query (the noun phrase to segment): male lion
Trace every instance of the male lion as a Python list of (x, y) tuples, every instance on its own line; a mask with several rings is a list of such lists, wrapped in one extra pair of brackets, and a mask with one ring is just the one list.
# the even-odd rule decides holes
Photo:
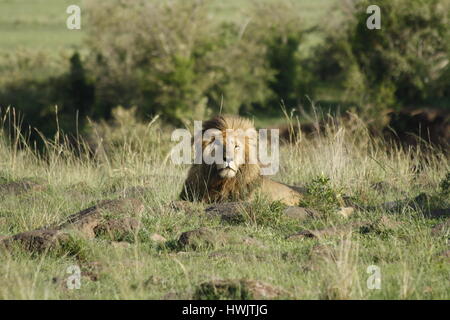
[[(223, 163), (206, 164), (203, 160), (201, 164), (194, 164), (190, 169), (180, 196), (181, 199), (191, 201), (217, 202), (232, 201), (247, 201), (253, 199), (258, 193), (271, 201), (280, 201), (288, 205), (297, 205), (302, 196), (295, 188), (269, 179), (261, 174), (260, 170), (261, 166), (258, 161), (250, 161), (250, 152), (253, 141), (246, 136), (239, 135), (237, 130), (245, 131), (249, 129), (255, 131), (253, 123), (249, 120), (234, 116), (218, 116), (202, 124), (202, 152), (213, 153), (211, 146), (217, 146), (223, 149)], [(210, 129), (215, 129), (220, 134), (210, 137), (205, 136), (205, 132)]]

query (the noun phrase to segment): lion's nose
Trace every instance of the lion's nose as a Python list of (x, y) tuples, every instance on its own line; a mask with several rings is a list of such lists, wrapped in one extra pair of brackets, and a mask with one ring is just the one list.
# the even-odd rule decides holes
[(230, 158), (228, 158), (224, 157), (224, 164), (227, 168), (228, 167), (230, 166), (232, 161), (234, 161)]

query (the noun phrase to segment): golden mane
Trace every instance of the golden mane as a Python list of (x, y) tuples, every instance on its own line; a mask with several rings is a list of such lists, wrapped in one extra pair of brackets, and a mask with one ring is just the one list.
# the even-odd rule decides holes
[[(223, 179), (219, 178), (214, 166), (205, 164), (194, 164), (190, 169), (187, 178), (180, 196), (182, 200), (197, 201), (214, 202), (230, 200), (241, 200), (247, 197), (260, 183), (260, 168), (259, 164), (249, 164), (248, 161), (240, 167), (235, 177), (230, 179)], [(240, 117), (227, 115), (221, 115), (203, 123), (202, 134), (207, 130), (212, 129), (219, 129), (224, 135), (227, 129), (247, 131), (249, 129), (255, 129), (252, 121)], [(245, 139), (245, 155), (247, 160), (249, 156), (249, 152), (248, 139)], [(207, 143), (203, 143), (202, 148), (204, 149)]]
[(237, 116), (227, 115), (217, 116), (210, 120), (204, 122), (202, 130), (203, 132), (209, 129), (217, 129), (221, 131), (224, 131), (228, 129), (238, 130), (239, 129), (246, 130), (250, 129), (254, 129), (254, 125), (252, 121), (248, 119), (242, 118)]
[[(213, 202), (236, 201), (248, 201), (254, 198), (257, 192), (271, 201), (280, 201), (285, 204), (290, 206), (298, 204), (302, 197), (302, 192), (296, 188), (272, 180), (262, 175), (260, 171), (260, 165), (246, 161), (239, 167), (235, 177), (224, 179), (219, 176), (216, 166), (203, 163), (192, 165), (189, 171), (180, 196), (181, 200), (194, 201)], [(246, 131), (249, 129), (255, 129), (252, 121), (235, 116), (218, 116), (208, 121), (204, 122), (202, 129), (202, 135), (206, 130), (213, 129), (219, 129), (224, 136), (227, 129), (240, 130)], [(245, 156), (247, 161), (249, 155), (249, 139), (245, 138)], [(203, 141), (202, 146), (202, 151), (210, 142)]]

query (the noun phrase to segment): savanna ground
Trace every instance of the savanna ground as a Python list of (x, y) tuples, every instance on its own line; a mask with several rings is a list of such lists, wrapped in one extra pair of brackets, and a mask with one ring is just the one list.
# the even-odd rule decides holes
[[(346, 126), (329, 126), (326, 131), (315, 137), (300, 137), (293, 143), (281, 145), (280, 170), (274, 179), (288, 184), (308, 186), (311, 191), (303, 205), (321, 212), (321, 218), (300, 219), (285, 217), (283, 206), (260, 199), (252, 204), (253, 210), (245, 211), (237, 221), (227, 221), (205, 214), (200, 203), (196, 209), (176, 210), (169, 204), (178, 198), (188, 167), (172, 165), (169, 157), (171, 128), (157, 119), (153, 122), (139, 122), (133, 113), (119, 108), (115, 110), (113, 123), (91, 123), (90, 138), (75, 149), (58, 136), (45, 140), (45, 154), (36, 152), (25, 136), (16, 135), (11, 141), (7, 134), (14, 122), (11, 109), (2, 114), (0, 144), (0, 236), (4, 237), (58, 223), (66, 217), (107, 199), (135, 198), (142, 202), (144, 209), (139, 213), (140, 229), (118, 239), (104, 235), (91, 239), (75, 236), (69, 247), (36, 253), (20, 248), (0, 254), (0, 299), (103, 299), (236, 298), (234, 294), (198, 295), (199, 285), (205, 281), (237, 279), (257, 280), (282, 290), (276, 298), (305, 299), (449, 299), (450, 264), (443, 252), (448, 251), (448, 226), (434, 231), (434, 227), (449, 218), (428, 217), (427, 212), (450, 207), (448, 174), (450, 166), (447, 156), (425, 144), (415, 149), (388, 148), (382, 138), (371, 138), (364, 123), (354, 115)], [(83, 51), (83, 32), (70, 32), (65, 27), (65, 7), (78, 1), (0, 1), (0, 52), (5, 55), (15, 50), (43, 52), (43, 56), (73, 48)], [(299, 1), (304, 8), (304, 19), (311, 25), (318, 24), (334, 1)], [(245, 5), (244, 0), (228, 1), (211, 1), (211, 9), (219, 19), (238, 19), (233, 8)], [(181, 233), (207, 227), (216, 237), (200, 240), (198, 246), (183, 246), (179, 241)], [(287, 237), (305, 230), (315, 230), (354, 223), (351, 227), (321, 238)], [(363, 207), (347, 219), (335, 213), (341, 205), (344, 194)], [(71, 275), (67, 270), (73, 265), (81, 267), (81, 289), (69, 290), (66, 282)], [(367, 267), (378, 266), (381, 273), (381, 289), (369, 290)], [(259, 127), (272, 126), (275, 122), (289, 125), (290, 119), (254, 118)], [(400, 199), (417, 199), (417, 207), (413, 201), (397, 203), (395, 210), (388, 210), (381, 204)], [(34, 187), (24, 188), (20, 181), (34, 182)], [(85, 151), (85, 144), (91, 147), (94, 153)]]
[[(69, 215), (96, 204), (101, 200), (133, 197), (143, 202), (144, 208), (140, 215), (141, 229), (117, 241), (108, 237), (99, 237), (89, 240), (78, 238), (64, 251), (45, 251), (37, 254), (18, 248), (11, 254), (3, 254), (0, 275), (0, 297), (4, 299), (63, 299), (68, 298), (91, 299), (141, 299), (192, 298), (200, 283), (215, 279), (237, 279), (258, 280), (285, 290), (279, 298), (312, 299), (449, 299), (448, 289), (450, 265), (442, 253), (448, 249), (448, 227), (436, 233), (431, 229), (443, 219), (425, 217), (425, 211), (403, 204), (393, 213), (376, 206), (400, 198), (414, 198), (421, 193), (429, 194), (429, 208), (448, 208), (448, 187), (442, 182), (450, 168), (448, 160), (440, 153), (433, 155), (419, 151), (385, 150), (381, 142), (370, 139), (364, 126), (355, 117), (352, 127), (329, 128), (328, 134), (311, 139), (301, 138), (297, 143), (282, 145), (280, 171), (273, 179), (295, 185), (308, 185), (312, 191), (304, 204), (323, 212), (323, 217), (298, 220), (284, 216), (281, 204), (270, 204), (261, 199), (252, 203), (253, 214), (243, 214), (241, 220), (228, 222), (206, 214), (201, 210), (174, 210), (169, 204), (178, 197), (188, 167), (173, 165), (168, 158), (170, 150), (170, 130), (159, 123), (145, 124), (134, 121), (130, 114), (118, 113), (114, 128), (104, 124), (97, 126), (97, 142), (102, 141), (104, 151), (93, 158), (70, 150), (68, 146), (48, 141), (48, 158), (41, 158), (27, 148), (18, 150), (13, 142), (7, 143), (4, 136), (1, 140), (1, 173), (2, 185), (16, 181), (33, 181), (42, 187), (27, 190), (2, 188), (0, 235), (7, 236), (57, 223)], [(319, 238), (302, 237), (287, 239), (290, 235), (303, 231), (352, 223), (365, 222), (364, 226)], [(202, 239), (194, 246), (181, 246), (178, 241), (181, 233), (201, 227), (211, 229), (220, 239)], [(334, 213), (342, 194), (351, 196), (359, 204), (373, 208), (360, 210), (346, 219)], [(78, 265), (82, 270), (81, 289), (67, 290), (67, 267)], [(381, 290), (369, 290), (367, 267), (377, 265), (381, 272)], [(383, 180), (381, 190), (372, 185)], [(165, 240), (154, 239), (154, 234), (161, 235)], [(330, 177), (328, 181), (316, 177)]]

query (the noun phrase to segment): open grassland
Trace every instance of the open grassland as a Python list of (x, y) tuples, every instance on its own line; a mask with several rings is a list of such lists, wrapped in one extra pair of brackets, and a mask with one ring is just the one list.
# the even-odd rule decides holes
[[(73, 49), (82, 49), (85, 30), (89, 27), (89, 23), (86, 19), (86, 12), (83, 12), (86, 2), (82, 0), (0, 0), (0, 51), (9, 51), (21, 48), (52, 51), (66, 48)], [(233, 21), (245, 23), (247, 18), (241, 13), (250, 7), (251, 0), (232, 0), (228, 1), (210, 0), (210, 11), (217, 21)], [(302, 12), (303, 21), (298, 22), (313, 25), (318, 23), (336, 1), (330, 0), (311, 1), (305, 0), (293, 0)], [(72, 4), (79, 5), (82, 10), (82, 30), (68, 30), (66, 26), (66, 20), (68, 16), (66, 12), (67, 7)]]
[(79, 47), (82, 42), (83, 33), (78, 31), (69, 31), (66, 26), (66, 21), (67, 17), (66, 10), (69, 5), (73, 4), (80, 5), (82, 1), (78, 0), (32, 0), (0, 0), (0, 50), (8, 51), (23, 48), (52, 51), (53, 50), (58, 50), (65, 47), (70, 48)]
[[(229, 222), (204, 214), (201, 203), (196, 210), (176, 210), (168, 205), (177, 198), (187, 170), (187, 166), (174, 166), (168, 158), (170, 147), (170, 128), (162, 126), (158, 120), (150, 124), (139, 123), (128, 114), (117, 113), (115, 124), (95, 126), (91, 145), (102, 144), (94, 158), (83, 153), (76, 155), (63, 143), (47, 142), (48, 158), (38, 156), (28, 148), (18, 149), (14, 140), (8, 142), (4, 135), (0, 137), (0, 235), (7, 236), (57, 223), (65, 217), (106, 199), (135, 198), (144, 203), (138, 219), (142, 228), (119, 240), (102, 236), (91, 239), (74, 238), (70, 245), (61, 249), (34, 253), (22, 248), (2, 252), (0, 268), (0, 299), (98, 299), (233, 298), (232, 291), (215, 295), (210, 292), (199, 293), (199, 285), (205, 281), (239, 279), (261, 281), (280, 290), (276, 298), (317, 299), (449, 299), (450, 264), (442, 252), (448, 250), (448, 227), (433, 233), (433, 227), (442, 222), (443, 218), (428, 218), (418, 208), (402, 205), (393, 213), (376, 205), (401, 198), (414, 198), (422, 192), (428, 195), (427, 209), (448, 208), (449, 204), (442, 182), (450, 168), (449, 160), (438, 152), (433, 155), (423, 150), (414, 151), (386, 150), (380, 142), (370, 139), (363, 123), (354, 117), (352, 126), (328, 128), (328, 134), (282, 146), (280, 171), (273, 179), (291, 184), (315, 186), (318, 176), (330, 177), (330, 182), (312, 194), (308, 204), (323, 212), (323, 217), (300, 220), (283, 216), (283, 207), (260, 200), (252, 203), (253, 214), (243, 214), (242, 219)], [(369, 209), (360, 210), (346, 220), (327, 208), (328, 198), (345, 194)], [(286, 239), (290, 235), (303, 231), (350, 224), (357, 226), (362, 221), (364, 227), (357, 227), (319, 238), (301, 237)], [(211, 239), (200, 239), (197, 246), (183, 246), (179, 239), (182, 232), (206, 227), (216, 236)], [(382, 288), (373, 291), (367, 288), (367, 268), (372, 265), (380, 267)], [(66, 283), (69, 276), (67, 268), (74, 265), (81, 267), (81, 289), (69, 290)], [(33, 181), (40, 187), (27, 190), (13, 189), (11, 183), (24, 180)], [(154, 234), (161, 235), (164, 239), (155, 238)]]

